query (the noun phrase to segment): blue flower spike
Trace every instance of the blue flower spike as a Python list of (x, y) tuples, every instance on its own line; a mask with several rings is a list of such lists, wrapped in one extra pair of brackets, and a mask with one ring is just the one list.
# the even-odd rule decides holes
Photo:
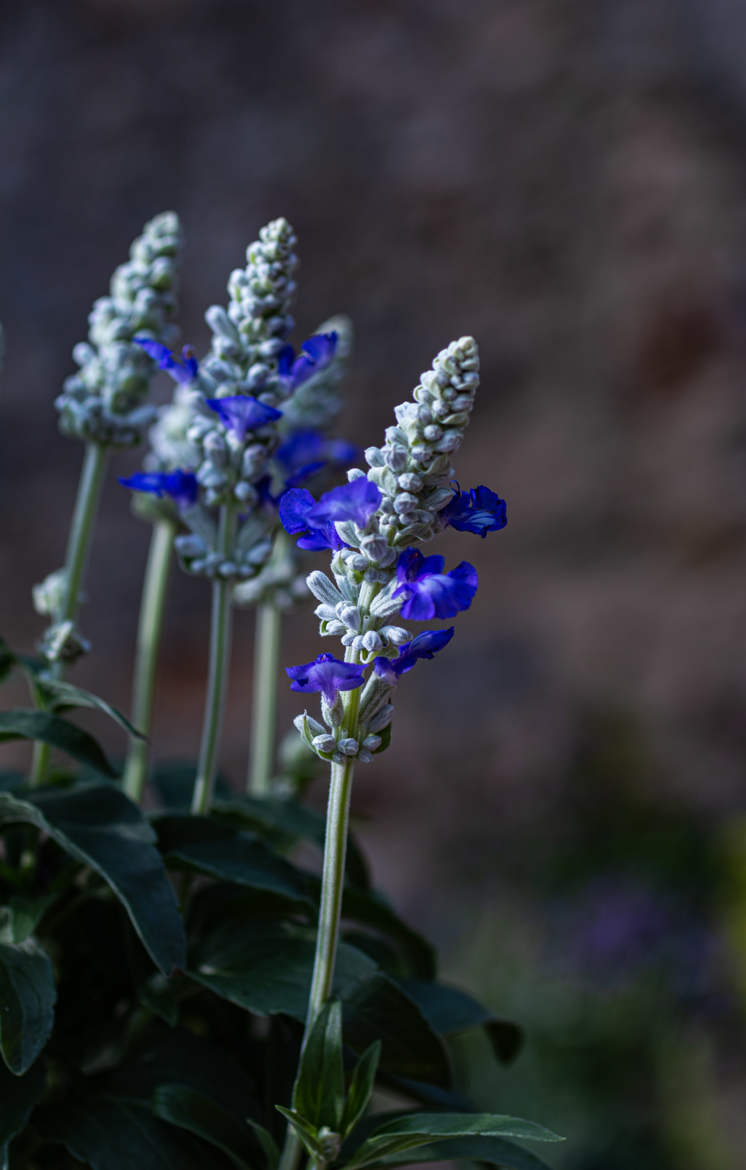
[(321, 692), (329, 705), (333, 704), (339, 692), (356, 689), (362, 686), (364, 681), (363, 668), (358, 664), (344, 662), (327, 653), (322, 653), (312, 662), (303, 665), (287, 667), (286, 672), (291, 680), (291, 690), (302, 692)]
[(448, 573), (444, 573), (444, 557), (437, 555), (424, 557), (417, 549), (405, 549), (398, 559), (396, 572), (399, 585), (392, 597), (404, 596), (401, 614), (405, 620), (427, 621), (436, 618), (448, 618), (470, 607), (478, 585), (477, 570), (465, 560)]
[(167, 372), (176, 383), (187, 384), (197, 379), (199, 368), (192, 346), (183, 346), (181, 362), (177, 359), (168, 347), (152, 339), (143, 337), (137, 337), (132, 339), (155, 361), (159, 368)]
[(264, 403), (249, 395), (236, 395), (219, 398), (206, 399), (206, 405), (216, 413), (228, 431), (243, 442), (248, 431), (256, 430), (282, 417), (282, 412)]
[(295, 389), (314, 375), (328, 367), (333, 359), (337, 348), (338, 336), (336, 332), (314, 335), (301, 344), (301, 354), (296, 358), (292, 345), (285, 345), (278, 355), (277, 366), (280, 377), (284, 379)]
[(373, 665), (376, 674), (390, 683), (396, 683), (401, 675), (411, 670), (419, 659), (431, 659), (450, 642), (454, 633), (454, 626), (447, 629), (424, 631), (409, 642), (401, 646), (398, 657), (391, 659), (379, 656), (374, 659)]
[(140, 472), (126, 478), (120, 477), (119, 482), (130, 490), (154, 494), (159, 498), (170, 497), (180, 509), (184, 510), (194, 505), (198, 497), (199, 485), (196, 477), (193, 473), (178, 469), (170, 472), (156, 473)]
[(485, 538), (488, 532), (498, 531), (505, 527), (507, 522), (506, 502), (490, 489), (483, 485), (471, 490), (462, 492), (456, 483), (457, 495), (439, 512), (444, 526), (450, 526), (460, 531), (468, 531)]

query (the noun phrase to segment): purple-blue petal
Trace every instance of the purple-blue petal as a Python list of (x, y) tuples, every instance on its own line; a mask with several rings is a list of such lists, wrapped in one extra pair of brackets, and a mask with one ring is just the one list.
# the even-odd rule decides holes
[(477, 488), (458, 493), (440, 512), (444, 525), (453, 527), (457, 530), (472, 532), (484, 538), (488, 532), (501, 530), (507, 523), (506, 502), (485, 485), (479, 485)]
[(292, 536), (308, 529), (308, 513), (315, 505), (314, 497), (305, 489), (295, 488), (287, 491), (281, 496), (278, 506), (279, 517), (284, 529)]
[(205, 399), (206, 405), (217, 414), (227, 429), (243, 439), (248, 431), (257, 429), (282, 417), (281, 412), (249, 395), (235, 395), (218, 398)]
[(469, 607), (477, 589), (478, 579), (475, 568), (466, 562), (462, 562), (447, 574), (443, 573), (444, 562), (442, 556), (436, 555), (425, 558), (417, 549), (407, 549), (400, 555), (397, 565), (397, 578), (400, 583), (393, 596), (404, 596), (401, 614), (404, 619), (423, 621), (435, 618), (448, 618)]
[(321, 654), (312, 662), (296, 666), (287, 667), (286, 672), (291, 681), (291, 690), (309, 693), (314, 692), (321, 692), (329, 704), (333, 702), (339, 692), (355, 689), (363, 685), (364, 679), (363, 668), (358, 664), (344, 662), (335, 658), (330, 653)]
[(352, 520), (362, 528), (381, 503), (381, 494), (376, 484), (362, 476), (323, 494), (310, 515), (311, 523), (330, 522)]
[(124, 486), (132, 490), (150, 493), (160, 498), (167, 496), (171, 498), (181, 507), (185, 508), (194, 504), (197, 498), (199, 489), (197, 478), (193, 473), (177, 469), (171, 472), (155, 473), (140, 472), (126, 478), (120, 477), (119, 482)]
[(398, 657), (393, 660), (378, 656), (374, 661), (374, 670), (381, 677), (391, 682), (395, 682), (401, 675), (412, 669), (419, 659), (431, 659), (452, 639), (454, 632), (454, 626), (447, 629), (425, 631), (401, 647)]

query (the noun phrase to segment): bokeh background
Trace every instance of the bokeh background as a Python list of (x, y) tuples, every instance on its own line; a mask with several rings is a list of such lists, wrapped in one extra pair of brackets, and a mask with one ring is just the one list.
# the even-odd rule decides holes
[[(746, 1067), (741, 1039), (746, 988), (745, 625), (746, 411), (743, 387), (746, 311), (746, 9), (727, 0), (286, 0), (25, 0), (0, 14), (0, 313), (8, 345), (1, 392), (3, 455), (2, 629), (16, 646), (31, 648), (42, 630), (28, 588), (61, 562), (82, 451), (57, 434), (53, 405), (90, 309), (145, 220), (166, 207), (180, 212), (186, 234), (181, 325), (199, 353), (208, 344), (203, 308), (225, 299), (225, 280), (265, 221), (285, 214), (298, 232), (301, 260), (297, 342), (332, 312), (347, 311), (358, 334), (341, 431), (363, 446), (375, 443), (438, 349), (465, 332), (481, 342), (483, 389), (457, 468), (463, 486), (486, 482), (508, 499), (509, 528), (486, 540), (451, 532), (441, 542), (448, 561), (474, 560), (482, 587), (448, 651), (402, 684), (392, 750), (357, 777), (355, 820), (382, 887), (411, 919), (440, 941), (447, 973), (526, 1028), (527, 1044), (512, 1069), (495, 1069), (486, 1053), (463, 1050), (481, 1106), (536, 1117), (570, 1137), (548, 1160), (563, 1170), (728, 1170), (743, 1164)], [(149, 533), (112, 477), (102, 507), (82, 624), (96, 651), (76, 669), (76, 681), (127, 707), (136, 612)], [(157, 713), (158, 754), (185, 757), (196, 751), (204, 682), (209, 596), (201, 580), (174, 580)], [(238, 615), (224, 766), (237, 782), (243, 773), (250, 692), (252, 615)], [(311, 607), (287, 621), (286, 663), (304, 662), (319, 651)], [(116, 729), (89, 721), (115, 756), (124, 749)], [(118, 475), (137, 469), (137, 456), (117, 456)], [(286, 724), (298, 708), (289, 692), (281, 704)], [(5, 746), (5, 761), (26, 760), (21, 748)]]

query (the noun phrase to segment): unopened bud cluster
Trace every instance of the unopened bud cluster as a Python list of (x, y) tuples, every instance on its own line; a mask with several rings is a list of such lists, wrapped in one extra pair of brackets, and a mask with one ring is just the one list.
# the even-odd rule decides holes
[(65, 380), (63, 393), (55, 400), (63, 433), (107, 446), (126, 447), (138, 444), (156, 415), (156, 408), (145, 402), (154, 370), (152, 362), (133, 340), (134, 336), (147, 336), (172, 347), (178, 338), (178, 331), (173, 322), (176, 309), (177, 276), (180, 248), (180, 229), (176, 213), (165, 212), (146, 224), (141, 235), (132, 244), (129, 261), (117, 269), (112, 277), (109, 295), (96, 300), (89, 318), (89, 340), (76, 346), (72, 354), (80, 370)]
[(469, 336), (453, 342), (436, 356), (431, 369), (423, 373), (413, 395), (414, 401), (404, 403), (396, 408), (397, 425), (387, 429), (384, 447), (369, 447), (364, 454), (370, 469), (367, 476), (381, 489), (383, 500), (378, 518), (378, 529), (389, 545), (398, 548), (431, 538), (439, 527), (438, 514), (453, 495), (451, 457), (460, 445), (470, 416), (479, 379), (479, 357), (476, 342)]

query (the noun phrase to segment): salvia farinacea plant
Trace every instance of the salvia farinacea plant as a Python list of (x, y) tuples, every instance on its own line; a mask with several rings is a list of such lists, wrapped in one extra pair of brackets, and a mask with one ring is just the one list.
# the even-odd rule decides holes
[[(50, 620), (37, 656), (20, 655), (0, 643), (0, 676), (25, 671), (34, 706), (0, 713), (0, 737), (35, 742), (29, 770), (1, 774), (0, 1053), (0, 1163), (10, 1169), (193, 1170), (202, 1167), (296, 1170), (303, 1156), (314, 1170), (343, 1170), (466, 1158), (516, 1170), (545, 1165), (514, 1140), (555, 1141), (543, 1126), (496, 1112), (477, 1112), (454, 1080), (448, 1048), (452, 1034), (482, 1027), (500, 1061), (511, 1061), (520, 1047), (521, 1031), (438, 978), (434, 950), (374, 889), (349, 822), (353, 769), (388, 748), (398, 690), (415, 666), (448, 650), (456, 616), (469, 609), (478, 588), (477, 568), (465, 559), (447, 569), (441, 553), (420, 550), (449, 527), (484, 538), (506, 526), (506, 505), (491, 487), (460, 488), (456, 458), (475, 403), (480, 364), (475, 340), (464, 336), (439, 353), (379, 445), (361, 451), (335, 432), (353, 341), (348, 319), (332, 315), (299, 345), (292, 340), (297, 261), (295, 233), (283, 218), (266, 225), (228, 281), (228, 303), (206, 309), (210, 341), (205, 354), (179, 342), (177, 288), (181, 251), (178, 218), (169, 212), (148, 223), (90, 316), (89, 340), (75, 348), (76, 365), (56, 403), (63, 433), (83, 441), (85, 454), (64, 565), (34, 589), (34, 605)], [(140, 469), (118, 476), (152, 533), (133, 654), (133, 698), (129, 717), (64, 677), (90, 645), (77, 624), (98, 501), (110, 451), (145, 445)], [(174, 559), (211, 594), (204, 716), (196, 763), (169, 764), (158, 757), (154, 702), (170, 569)], [(235, 604), (256, 607), (251, 729), (245, 784), (219, 775), (220, 753)], [(314, 606), (327, 647), (312, 662), (282, 667), (282, 615), (291, 607)], [(121, 776), (93, 736), (67, 717), (78, 707), (92, 707), (117, 721), (128, 739)], [(289, 680), (293, 691), (319, 695), (319, 708), (298, 714), (293, 732), (277, 745), (276, 694)], [(327, 817), (304, 804), (305, 789), (329, 769)], [(150, 398), (151, 383), (166, 374), (173, 397), (160, 406)], [(299, 847), (320, 849), (320, 867), (299, 861)], [(395, 1095), (399, 1108), (381, 1111), (379, 1089)]]

